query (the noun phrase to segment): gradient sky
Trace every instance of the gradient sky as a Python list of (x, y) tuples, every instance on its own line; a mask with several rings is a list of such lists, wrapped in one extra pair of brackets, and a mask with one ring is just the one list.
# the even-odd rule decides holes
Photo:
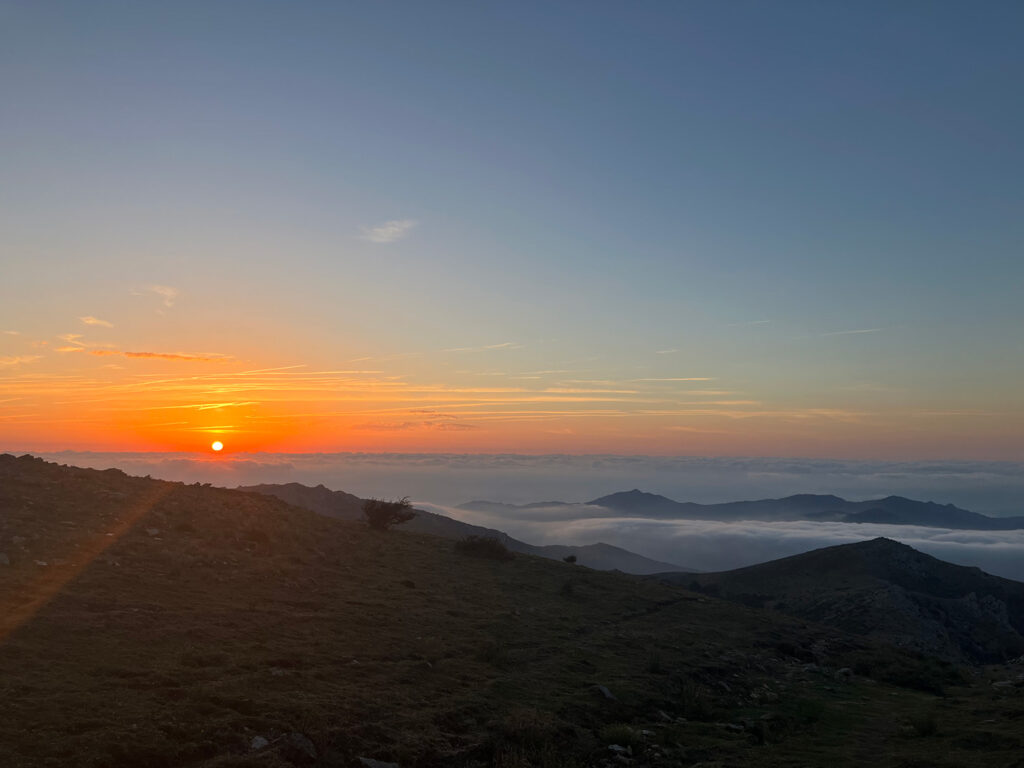
[(199, 450), (220, 438), (230, 451), (419, 451), (621, 453), (1024, 460), (1024, 93), (1024, 4), (1017, 2), (282, 3), (247, 2), (3, 2), (0, 14), (0, 450)]

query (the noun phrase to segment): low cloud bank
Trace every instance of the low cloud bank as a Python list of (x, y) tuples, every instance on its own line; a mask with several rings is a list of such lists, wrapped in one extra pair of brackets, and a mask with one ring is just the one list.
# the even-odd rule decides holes
[[(927, 527), (823, 522), (772, 522), (750, 521), (727, 522), (618, 517), (613, 511), (594, 506), (533, 508), (499, 514), (417, 503), (422, 507), (470, 523), (501, 529), (515, 537), (537, 545), (558, 543), (582, 545), (603, 541), (649, 557), (702, 571), (728, 570), (801, 553), (818, 548), (873, 539), (882, 535), (949, 562), (978, 567), (992, 574), (1024, 581), (1024, 531), (969, 531)], [(575, 510), (579, 517), (570, 517), (569, 510)]]

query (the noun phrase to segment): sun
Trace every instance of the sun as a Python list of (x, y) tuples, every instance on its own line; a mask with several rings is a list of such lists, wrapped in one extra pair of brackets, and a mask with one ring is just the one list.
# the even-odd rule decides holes
[(214, 441), (211, 445), (212, 450), (216, 452), (223, 450), (224, 446), (222, 442), (218, 441)]

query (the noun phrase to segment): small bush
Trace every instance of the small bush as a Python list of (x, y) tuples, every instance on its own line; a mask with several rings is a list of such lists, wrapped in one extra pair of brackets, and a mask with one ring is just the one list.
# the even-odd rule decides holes
[(924, 737), (934, 735), (937, 731), (937, 724), (934, 710), (913, 715), (909, 719), (910, 724), (917, 736)]
[(568, 564), (575, 564), (577, 561), (577, 555), (569, 555), (565, 557), (564, 556), (563, 561)]
[(475, 535), (471, 535), (455, 544), (455, 550), (461, 554), (500, 561), (505, 561), (513, 559), (514, 555), (499, 539)]
[(411, 508), (411, 503), (408, 497), (395, 501), (371, 498), (364, 501), (362, 507), (365, 522), (374, 530), (387, 530), (392, 526), (407, 522), (415, 517), (415, 513)]

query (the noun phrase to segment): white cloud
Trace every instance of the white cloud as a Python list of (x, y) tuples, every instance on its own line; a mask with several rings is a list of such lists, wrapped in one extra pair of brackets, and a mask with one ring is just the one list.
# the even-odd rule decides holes
[(97, 318), (93, 316), (84, 316), (79, 318), (82, 323), (92, 326), (100, 326), (110, 328), (114, 327), (112, 323), (108, 321)]
[(168, 308), (173, 307), (175, 302), (179, 295), (179, 291), (174, 287), (163, 285), (152, 284), (139, 289), (135, 289), (131, 292), (135, 295), (143, 295), (147, 293), (155, 294), (161, 298), (164, 306)]
[(403, 239), (419, 223), (415, 220), (407, 219), (403, 220), (390, 220), (374, 227), (362, 229), (361, 239), (376, 243), (390, 243)]

